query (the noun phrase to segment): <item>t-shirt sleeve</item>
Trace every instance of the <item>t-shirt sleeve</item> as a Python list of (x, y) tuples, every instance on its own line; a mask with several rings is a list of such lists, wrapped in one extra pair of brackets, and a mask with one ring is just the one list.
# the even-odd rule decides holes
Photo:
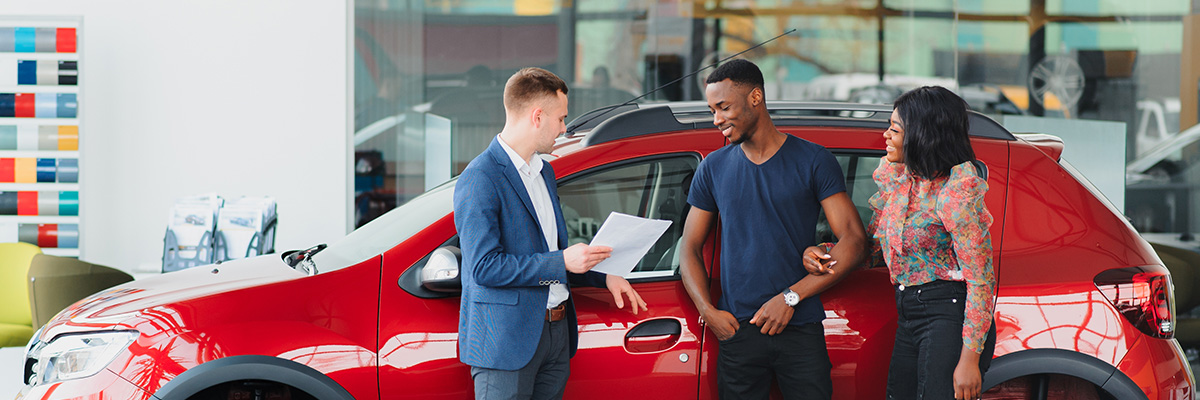
[(711, 172), (710, 163), (702, 161), (697, 169), (690, 186), (688, 197), (688, 203), (694, 207), (710, 212), (716, 212), (718, 211), (713, 193), (713, 186)]
[(812, 191), (816, 194), (817, 201), (822, 201), (832, 195), (846, 191), (845, 182), (841, 167), (832, 153), (822, 147), (816, 153), (814, 162), (813, 185)]

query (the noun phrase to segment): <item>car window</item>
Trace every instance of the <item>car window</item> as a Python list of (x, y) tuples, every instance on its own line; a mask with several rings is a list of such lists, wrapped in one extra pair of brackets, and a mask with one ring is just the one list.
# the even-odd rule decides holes
[(686, 155), (637, 160), (616, 165), (601, 167), (569, 178), (560, 182), (558, 191), (570, 244), (590, 242), (611, 211), (649, 218), (671, 220), (672, 224), (637, 265), (631, 278), (675, 275), (679, 265), (678, 247), (688, 206), (687, 195), (698, 161), (696, 156)]
[[(854, 153), (839, 153), (834, 151), (835, 157), (840, 165), (845, 178), (847, 193), (856, 207), (865, 228), (873, 214), (868, 204), (868, 200), (878, 191), (878, 187), (875, 183), (872, 176), (874, 170), (879, 164), (880, 154)], [(823, 210), (819, 213), (816, 235), (816, 243), (836, 242), (835, 238)]]

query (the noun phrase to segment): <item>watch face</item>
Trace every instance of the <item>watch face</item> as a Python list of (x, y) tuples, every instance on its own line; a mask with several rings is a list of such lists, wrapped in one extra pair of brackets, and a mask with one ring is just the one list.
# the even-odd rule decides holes
[(784, 297), (785, 303), (790, 306), (795, 306), (799, 301), (799, 295), (794, 292), (790, 291), (786, 293), (785, 292)]

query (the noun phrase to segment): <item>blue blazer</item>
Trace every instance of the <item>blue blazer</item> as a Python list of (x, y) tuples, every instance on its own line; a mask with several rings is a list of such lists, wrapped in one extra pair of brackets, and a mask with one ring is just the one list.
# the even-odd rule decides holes
[[(462, 290), (458, 339), (459, 359), (466, 364), (491, 369), (518, 370), (531, 360), (540, 339), (550, 283), (573, 283), (605, 288), (605, 275), (600, 273), (574, 274), (566, 272), (562, 250), (549, 252), (533, 206), (519, 173), (496, 138), (488, 148), (471, 162), (458, 178), (454, 194), (454, 217), (462, 251)], [(567, 232), (560, 206), (554, 172), (546, 162), (541, 172), (549, 193), (557, 227), (559, 249), (567, 246)], [(569, 298), (566, 304), (570, 335), (570, 350), (573, 357), (577, 346), (578, 330), (573, 302)]]

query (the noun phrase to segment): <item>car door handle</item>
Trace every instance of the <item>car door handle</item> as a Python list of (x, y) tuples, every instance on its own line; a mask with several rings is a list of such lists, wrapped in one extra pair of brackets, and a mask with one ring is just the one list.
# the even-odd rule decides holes
[(638, 324), (626, 334), (624, 343), (627, 350), (633, 353), (653, 352), (665, 350), (675, 345), (681, 337), (682, 327), (680, 322), (675, 319), (655, 319)]

